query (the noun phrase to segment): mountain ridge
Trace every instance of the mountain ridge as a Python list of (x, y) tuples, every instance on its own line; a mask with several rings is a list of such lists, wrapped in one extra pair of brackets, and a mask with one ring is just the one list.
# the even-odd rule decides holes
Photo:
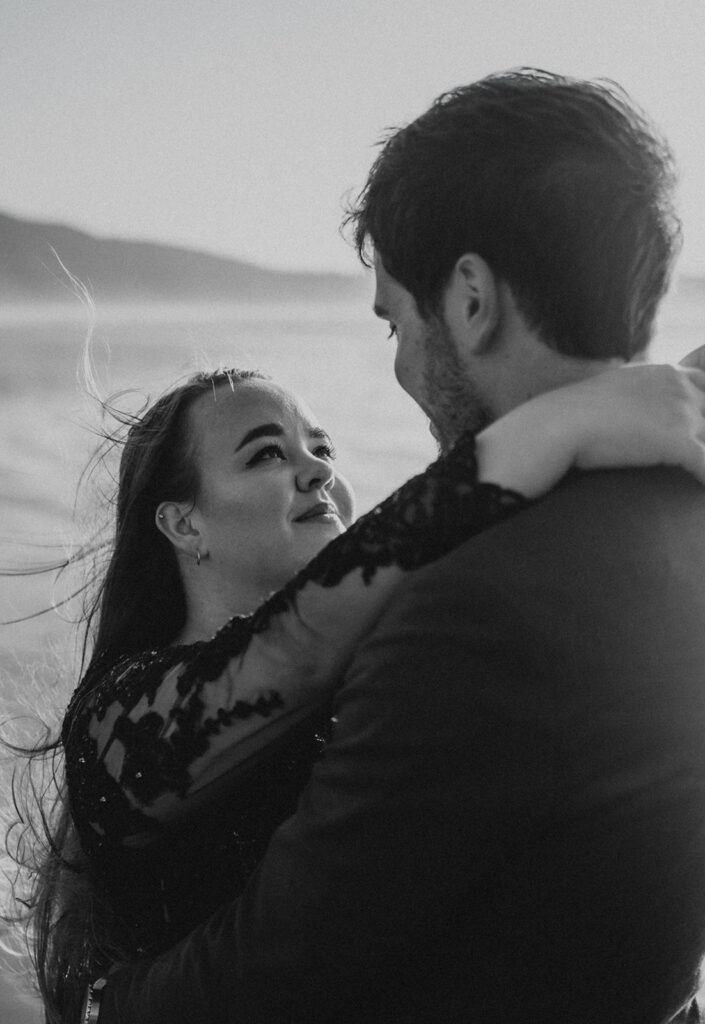
[(369, 290), (362, 275), (272, 270), (246, 261), (213, 254), (197, 249), (156, 242), (99, 236), (61, 223), (26, 220), (0, 211), (0, 303), (56, 302), (75, 301), (75, 290), (62, 265), (86, 287), (96, 302), (230, 302), (357, 301)]
[[(12, 304), (75, 302), (75, 291), (67, 271), (83, 284), (97, 303), (153, 303), (328, 302), (369, 300), (369, 284), (361, 274), (274, 270), (243, 260), (210, 253), (201, 249), (145, 240), (134, 240), (98, 235), (61, 223), (25, 219), (0, 211), (0, 303)], [(676, 278), (670, 295), (687, 299), (705, 297), (705, 277), (684, 273)]]

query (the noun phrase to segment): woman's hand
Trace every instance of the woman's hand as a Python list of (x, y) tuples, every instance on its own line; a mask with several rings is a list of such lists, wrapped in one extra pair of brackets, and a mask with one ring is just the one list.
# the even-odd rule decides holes
[(512, 411), (477, 436), (480, 479), (494, 482), (536, 498), (550, 489), (572, 467), (590, 469), (664, 464), (681, 466), (705, 484), (705, 369), (705, 347), (687, 356), (688, 367), (680, 369), (666, 365), (632, 365), (608, 371), (543, 394)]
[(705, 344), (689, 352), (680, 362), (680, 366), (705, 370)]

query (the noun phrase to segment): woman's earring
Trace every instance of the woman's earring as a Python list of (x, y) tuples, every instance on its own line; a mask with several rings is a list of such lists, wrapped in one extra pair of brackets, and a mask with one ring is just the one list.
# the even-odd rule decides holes
[(197, 549), (196, 554), (196, 560), (197, 566), (199, 566), (200, 568), (201, 562), (201, 555), (200, 550)]

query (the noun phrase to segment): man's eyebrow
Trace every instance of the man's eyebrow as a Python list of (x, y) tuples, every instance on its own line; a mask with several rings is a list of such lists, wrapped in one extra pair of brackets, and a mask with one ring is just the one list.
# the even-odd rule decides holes
[(247, 432), (235, 450), (238, 451), (252, 441), (263, 436), (280, 436), (284, 434), (284, 430), (281, 425), (274, 423), (266, 423), (253, 428)]

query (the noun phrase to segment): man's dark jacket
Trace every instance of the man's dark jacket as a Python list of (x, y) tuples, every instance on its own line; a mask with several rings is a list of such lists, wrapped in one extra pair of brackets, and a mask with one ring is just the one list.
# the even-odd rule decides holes
[(408, 579), (374, 631), (359, 648), (338, 697), (335, 733), (294, 816), (279, 829), (247, 891), (150, 967), (118, 973), (107, 987), (101, 1023), (274, 1024), (280, 1022), (348, 1024), (659, 1024), (674, 1015), (692, 991), (705, 937), (705, 490), (677, 469), (575, 473), (549, 496)]

